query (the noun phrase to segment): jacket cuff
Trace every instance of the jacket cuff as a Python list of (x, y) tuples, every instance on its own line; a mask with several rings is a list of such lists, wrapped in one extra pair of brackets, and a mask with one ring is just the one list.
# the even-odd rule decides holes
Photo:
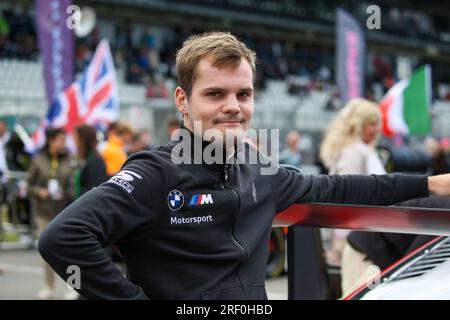
[(410, 199), (425, 197), (429, 197), (428, 180), (428, 175), (405, 175), (403, 183), (404, 183), (403, 187), (403, 191), (405, 198)]

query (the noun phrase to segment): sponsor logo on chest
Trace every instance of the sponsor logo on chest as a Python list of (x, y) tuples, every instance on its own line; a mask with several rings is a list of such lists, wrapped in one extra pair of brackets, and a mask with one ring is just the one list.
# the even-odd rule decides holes
[[(174, 225), (193, 224), (201, 224), (211, 222), (213, 222), (213, 218), (211, 214), (203, 216), (185, 217), (179, 215), (170, 217), (170, 224)], [(183, 207), (184, 201), (184, 196), (182, 192), (176, 189), (175, 189), (168, 192), (167, 202), (169, 209), (174, 213)], [(194, 196), (193, 194), (189, 203), (190, 206), (199, 206), (207, 204), (214, 204), (213, 198), (211, 194), (195, 194)]]
[(191, 199), (189, 203), (190, 206), (200, 206), (206, 204), (213, 204), (214, 202), (211, 194), (198, 194), (192, 196)]

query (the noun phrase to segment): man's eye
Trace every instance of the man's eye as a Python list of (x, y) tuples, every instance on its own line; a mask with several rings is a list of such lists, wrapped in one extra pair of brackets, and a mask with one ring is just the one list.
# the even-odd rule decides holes
[(242, 92), (238, 94), (238, 97), (241, 98), (248, 98), (250, 97), (250, 93), (246, 92)]
[(217, 97), (221, 96), (221, 92), (217, 92), (219, 91), (215, 92), (210, 92), (206, 95), (213, 97)]

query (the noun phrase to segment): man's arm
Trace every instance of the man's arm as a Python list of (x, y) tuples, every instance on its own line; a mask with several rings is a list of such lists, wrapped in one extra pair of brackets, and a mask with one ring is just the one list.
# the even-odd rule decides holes
[[(72, 275), (67, 269), (71, 266), (79, 267), (81, 275), (81, 288), (77, 291), (84, 297), (90, 299), (145, 299), (146, 296), (141, 288), (124, 278), (123, 274), (115, 267), (110, 258), (105, 252), (104, 248), (123, 239), (140, 227), (151, 222), (155, 211), (150, 199), (161, 199), (156, 190), (152, 190), (151, 185), (158, 186), (162, 184), (157, 166), (148, 161), (137, 161), (128, 161), (121, 174), (114, 176), (116, 183), (109, 181), (84, 195), (61, 212), (48, 226), (41, 235), (39, 242), (39, 250), (42, 256), (59, 275), (65, 280)], [(123, 174), (124, 170), (128, 170), (128, 176)]]
[[(312, 202), (354, 204), (379, 205), (390, 205), (398, 202), (421, 197), (429, 196), (428, 177), (424, 175), (408, 175), (400, 174), (378, 175), (337, 175), (331, 176), (321, 175), (317, 176), (307, 175), (303, 175), (293, 171), (288, 170), (284, 168), (280, 168), (278, 172), (272, 180), (272, 188), (278, 213), (294, 203), (299, 202)], [(429, 186), (433, 189), (441, 189), (450, 179), (450, 175), (445, 175), (433, 182), (437, 186)], [(446, 193), (450, 193), (450, 188)]]

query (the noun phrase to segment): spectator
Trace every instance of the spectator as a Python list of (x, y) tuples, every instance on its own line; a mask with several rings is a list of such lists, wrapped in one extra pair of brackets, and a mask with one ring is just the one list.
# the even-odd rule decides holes
[(442, 138), (439, 143), (438, 148), (438, 150), (433, 160), (433, 172), (436, 172), (437, 174), (448, 173), (450, 172), (450, 139), (448, 138)]
[[(341, 110), (331, 125), (320, 148), (321, 159), (331, 174), (382, 174), (386, 172), (375, 150), (381, 117), (377, 105), (363, 99), (353, 99)], [(367, 276), (366, 271), (368, 267), (374, 264), (362, 253), (357, 251), (346, 243), (347, 231), (335, 231), (332, 237), (332, 247), (326, 252), (328, 263), (332, 265), (340, 265), (343, 258), (341, 269), (342, 283), (342, 291), (346, 293), (357, 283), (363, 283)]]
[(101, 153), (106, 165), (106, 171), (108, 176), (112, 176), (118, 172), (126, 160), (127, 158), (127, 154), (125, 150), (127, 144), (130, 142), (133, 135), (133, 131), (129, 125), (122, 123), (118, 123), (113, 131), (108, 132), (108, 138), (107, 143)]
[(1, 53), (4, 51), (7, 40), (10, 32), (10, 28), (8, 23), (6, 19), (3, 16), (2, 12), (0, 10), (0, 55), (1, 57)]
[(299, 168), (302, 160), (302, 157), (300, 149), (300, 143), (301, 135), (296, 131), (290, 131), (286, 137), (286, 148), (280, 152), (279, 163), (291, 165)]
[(180, 128), (180, 122), (178, 119), (174, 118), (172, 119), (170, 119), (167, 123), (167, 127), (168, 139), (170, 140), (176, 135), (176, 131)]
[[(378, 106), (370, 101), (362, 99), (353, 99), (340, 112), (328, 131), (321, 147), (321, 158), (332, 174), (382, 174), (386, 172), (380, 159), (375, 150), (381, 117)], [(420, 238), (413, 235), (370, 232), (351, 232), (347, 237), (347, 242), (343, 236), (347, 235), (341, 231), (334, 234), (333, 247), (327, 253), (328, 261), (339, 263), (342, 258), (341, 266), (342, 290), (345, 296), (374, 276), (369, 267), (374, 265), (381, 271), (401, 258), (416, 245), (431, 238), (425, 237)], [(444, 202), (431, 198), (423, 201), (408, 201), (399, 205), (407, 206), (419, 206), (440, 207)]]
[(169, 93), (164, 81), (160, 76), (156, 81), (154, 81), (150, 80), (148, 85), (147, 87), (146, 98), (163, 98), (167, 99), (169, 97)]
[(116, 121), (109, 123), (108, 127), (105, 133), (104, 137), (100, 143), (98, 143), (97, 148), (99, 154), (102, 154), (108, 142), (110, 135), (115, 135), (117, 134), (117, 130), (118, 122)]
[[(376, 142), (378, 128), (380, 121), (380, 115), (377, 105), (366, 100), (362, 99), (353, 99), (339, 113), (328, 129), (323, 142), (320, 148), (320, 157), (330, 174), (380, 174), (385, 173), (384, 168), (374, 149)], [(338, 230), (336, 231), (331, 231), (331, 247), (326, 251), (327, 263), (331, 265), (341, 266), (342, 254), (346, 244), (347, 231)], [(352, 271), (356, 277), (361, 277), (362, 269), (370, 265), (370, 261), (360, 261), (360, 263), (355, 262)], [(356, 281), (356, 278), (348, 279), (347, 269), (343, 265), (342, 270), (343, 291), (347, 291), (348, 287), (347, 283)], [(327, 234), (326, 229), (323, 233)], [(357, 266), (361, 268), (356, 270)]]
[(145, 129), (142, 129), (138, 131), (138, 132), (134, 134), (130, 144), (129, 155), (130, 155), (137, 152), (150, 150), (152, 148), (151, 143), (151, 135), (149, 130)]
[(0, 139), (1, 147), (4, 149), (11, 136), (8, 129), (8, 125), (5, 120), (0, 120)]
[(86, 192), (106, 181), (107, 177), (105, 164), (102, 158), (97, 151), (97, 140), (95, 127), (87, 125), (80, 125), (75, 130), (74, 137), (77, 148), (77, 152), (79, 160), (79, 165), (74, 174), (74, 197), (78, 198)]
[(2, 120), (0, 120), (0, 180), (1, 184), (5, 184), (7, 179), (8, 167), (6, 157), (7, 152), (6, 147), (7, 144), (10, 138), (10, 134), (8, 130), (8, 127), (6, 122)]
[[(65, 148), (65, 133), (62, 129), (56, 128), (51, 128), (46, 131), (46, 144), (40, 153), (33, 158), (29, 172), (28, 189), (34, 203), (37, 225), (40, 230), (43, 230), (55, 216), (67, 206), (71, 199), (72, 189), (72, 182), (73, 171), (70, 165), (70, 160)], [(45, 280), (44, 287), (37, 293), (37, 298), (42, 299), (50, 299), (54, 298), (55, 280), (55, 275), (49, 265), (45, 264)]]

